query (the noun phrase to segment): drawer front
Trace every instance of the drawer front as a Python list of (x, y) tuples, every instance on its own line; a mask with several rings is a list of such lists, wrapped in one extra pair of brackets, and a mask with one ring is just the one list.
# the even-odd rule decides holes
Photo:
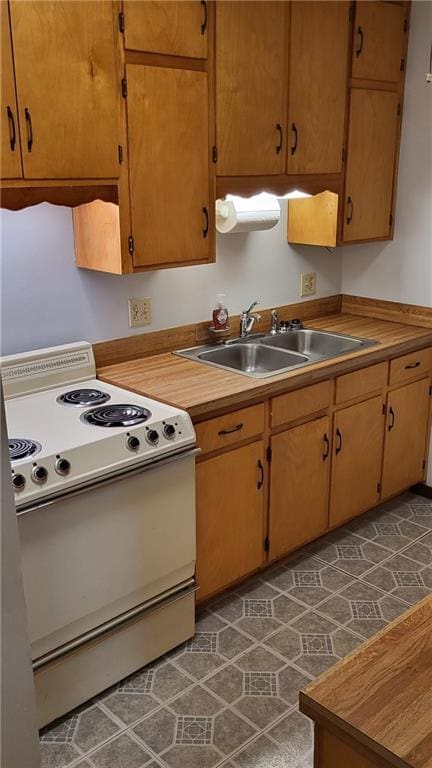
[(396, 358), (390, 362), (390, 385), (410, 380), (422, 374), (432, 370), (432, 348), (431, 347)]
[(337, 377), (336, 382), (336, 396), (335, 400), (336, 404), (348, 401), (376, 391), (387, 385), (388, 367), (388, 362), (382, 362), (354, 372)]
[(264, 404), (257, 404), (259, 405), (249, 407), (232, 412), (219, 417), (202, 422), (195, 425), (198, 445), (202, 453), (206, 453), (217, 450), (236, 443), (262, 433), (264, 429)]
[(281, 395), (272, 399), (271, 408), (271, 424), (272, 428), (301, 418), (323, 410), (329, 406), (331, 401), (332, 382), (327, 380), (310, 386)]

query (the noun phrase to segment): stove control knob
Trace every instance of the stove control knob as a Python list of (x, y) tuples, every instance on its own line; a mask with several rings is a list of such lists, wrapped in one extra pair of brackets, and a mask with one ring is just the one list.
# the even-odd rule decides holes
[(55, 467), (56, 472), (60, 475), (65, 475), (69, 474), (71, 468), (71, 464), (70, 463), (67, 459), (63, 458), (59, 458), (56, 462)]
[(23, 490), (26, 481), (24, 475), (20, 474), (14, 474), (12, 478), (12, 480), (13, 486), (16, 491), (20, 491)]
[(148, 443), (152, 445), (156, 445), (158, 443), (159, 439), (159, 435), (157, 431), (155, 430), (149, 430), (147, 433), (146, 438)]
[(171, 424), (166, 424), (164, 427), (163, 431), (166, 438), (171, 439), (175, 437), (176, 431), (175, 426)]
[(128, 437), (127, 442), (127, 447), (131, 450), (135, 451), (139, 448), (140, 444), (140, 439), (136, 436), (133, 435)]
[(33, 481), (38, 484), (42, 484), (46, 482), (48, 476), (48, 472), (46, 468), (40, 465), (34, 467), (31, 474)]

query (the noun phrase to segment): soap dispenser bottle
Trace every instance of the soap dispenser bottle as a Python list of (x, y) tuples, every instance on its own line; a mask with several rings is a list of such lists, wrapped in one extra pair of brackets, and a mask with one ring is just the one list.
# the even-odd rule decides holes
[(217, 331), (222, 330), (226, 330), (228, 326), (228, 311), (224, 303), (225, 294), (217, 294), (217, 302), (212, 314), (213, 324), (213, 328)]

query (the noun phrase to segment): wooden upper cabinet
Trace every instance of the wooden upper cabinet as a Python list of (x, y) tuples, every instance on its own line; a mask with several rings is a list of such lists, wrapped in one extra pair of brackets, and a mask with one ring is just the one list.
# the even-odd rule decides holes
[(207, 3), (203, 0), (163, 0), (159, 2), (154, 0), (127, 0), (124, 4), (124, 23), (125, 45), (126, 49), (187, 57), (206, 58), (208, 53), (208, 10)]
[(211, 259), (211, 229), (213, 221), (213, 208), (210, 204), (208, 121), (208, 85), (206, 72), (163, 67), (157, 67), (129, 64), (126, 68), (128, 91), (127, 103), (132, 234), (134, 239), (133, 267), (201, 262)]
[(397, 140), (399, 97), (397, 93), (380, 90), (351, 89), (350, 109), (343, 234), (343, 242), (368, 239), (389, 238), (391, 230), (391, 220), (394, 170)]
[(9, 22), (8, 4), (3, 0), (1, 4), (1, 25), (0, 29), (1, 41), (1, 114), (1, 177), (5, 179), (12, 179), (22, 177), (18, 116), (15, 89), (12, 52)]
[(10, 4), (11, 24), (23, 154), (24, 178), (35, 179), (111, 178), (118, 176), (119, 112), (119, 78), (116, 67), (116, 41), (114, 30), (113, 4), (107, 0), (53, 2), (48, 0), (27, 2), (13, 0)]
[(285, 172), (286, 79), (285, 47), (286, 31), (286, 3), (267, 1), (243, 2), (224, 0), (216, 5), (216, 122), (218, 157), (217, 174), (221, 176), (262, 175), (280, 174)]
[(425, 469), (424, 465), (427, 449), (427, 440), (429, 429), (430, 393), (429, 395), (430, 379), (424, 378), (419, 381), (409, 384), (392, 391), (388, 395), (382, 490), (384, 499), (391, 496), (423, 479)]
[(405, 9), (403, 5), (385, 1), (371, 1), (367, 2), (356, 2), (356, 6), (352, 60), (352, 77), (362, 79), (399, 83), (404, 67), (402, 61), (404, 54), (405, 22)]
[(327, 2), (310, 0), (310, 2), (293, 2), (291, 11), (288, 121), (287, 171), (294, 174), (321, 173), (340, 173), (342, 166), (342, 159), (347, 81), (349, 26), (349, 2)]

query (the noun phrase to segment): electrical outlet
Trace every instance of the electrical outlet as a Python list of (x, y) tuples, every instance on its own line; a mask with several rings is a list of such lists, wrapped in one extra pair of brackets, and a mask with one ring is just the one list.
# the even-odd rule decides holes
[(152, 319), (151, 298), (132, 298), (128, 300), (129, 318), (129, 327), (140, 327), (151, 323)]
[(310, 296), (316, 294), (316, 272), (311, 272), (313, 273), (301, 274), (301, 297)]

